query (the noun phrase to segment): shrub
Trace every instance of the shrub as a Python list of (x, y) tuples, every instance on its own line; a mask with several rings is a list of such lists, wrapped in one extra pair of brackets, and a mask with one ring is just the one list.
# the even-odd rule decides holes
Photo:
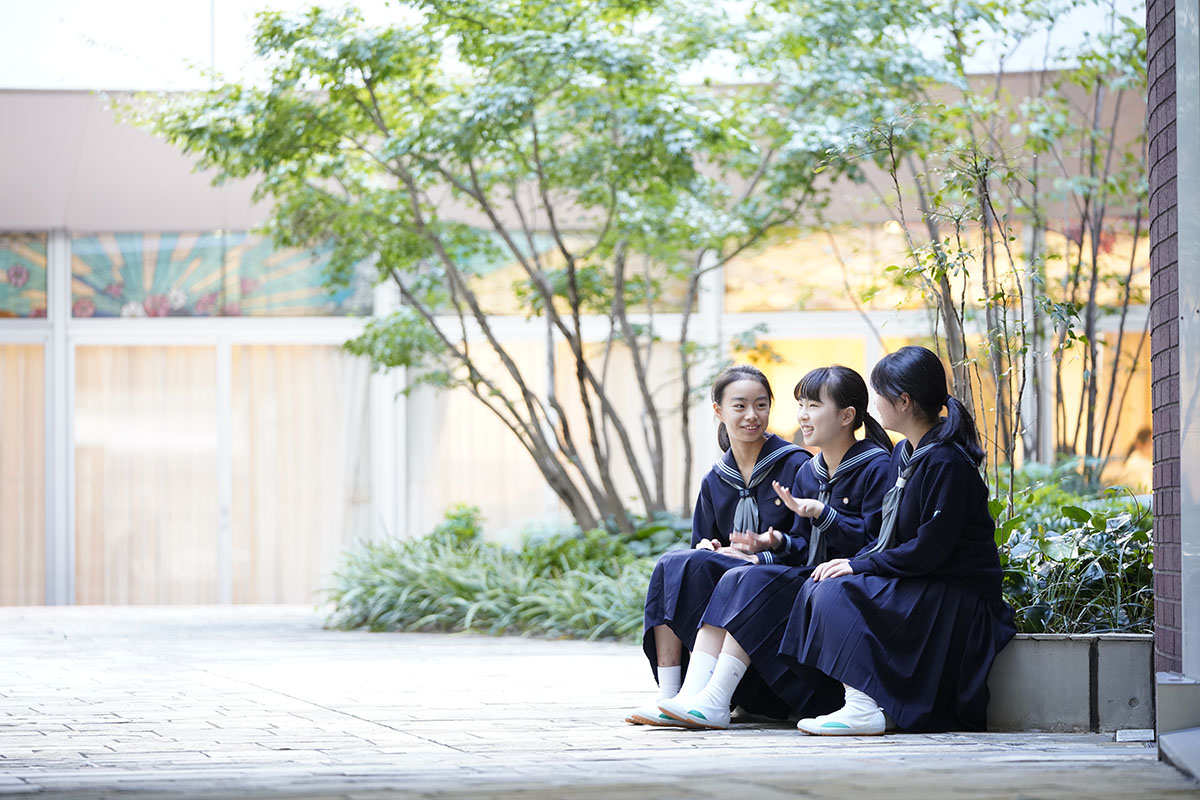
[(424, 538), (363, 543), (346, 552), (327, 596), (332, 605), (327, 624), (334, 627), (418, 631), (474, 631), (493, 634), (516, 633), (557, 637), (634, 639), (641, 631), (643, 598), (655, 557), (665, 548), (687, 545), (683, 524), (664, 517), (650, 521), (627, 538), (600, 531), (570, 531), (539, 537), (527, 537), (521, 549), (509, 549), (482, 540), (479, 510), (458, 505), (447, 512), (445, 520)]
[[(1074, 466), (1069, 463), (1054, 469), (1032, 464), (1020, 472), (1014, 512), (997, 525), (997, 539), (1004, 576), (1004, 593), (1016, 612), (1018, 631), (1030, 633), (1152, 632), (1153, 625), (1153, 557), (1150, 506), (1120, 486), (1107, 490), (1099, 497), (1082, 495), (1072, 483)], [(993, 514), (999, 516), (1000, 506), (993, 504)]]

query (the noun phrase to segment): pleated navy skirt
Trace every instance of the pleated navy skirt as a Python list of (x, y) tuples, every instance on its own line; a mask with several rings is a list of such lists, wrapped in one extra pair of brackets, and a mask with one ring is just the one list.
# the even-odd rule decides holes
[(986, 729), (986, 714), (989, 697), (987, 680), (994, 658), (1015, 633), (1011, 609), (998, 598), (991, 601), (946, 581), (928, 578), (890, 578), (858, 574), (803, 584), (780, 644), (780, 655), (798, 676), (819, 686), (835, 681), (858, 688), (871, 696), (902, 729), (912, 732)]
[(792, 567), (780, 565), (747, 565), (729, 571), (720, 579), (700, 623), (726, 629), (751, 658), (751, 665), (733, 697), (733, 703), (753, 713), (780, 719), (795, 715), (810, 716), (835, 710), (844, 702), (841, 684), (834, 681), (814, 682), (804, 680), (790, 669), (778, 653), (789, 618), (799, 592), (813, 570), (812, 566)]
[(693, 649), (701, 617), (718, 582), (727, 571), (747, 564), (744, 560), (712, 551), (691, 549), (672, 551), (662, 554), (655, 566), (649, 583), (644, 610), (644, 624), (643, 647), (657, 681), (657, 653), (653, 630), (656, 625), (667, 625), (684, 645), (683, 664), (686, 670), (689, 652)]

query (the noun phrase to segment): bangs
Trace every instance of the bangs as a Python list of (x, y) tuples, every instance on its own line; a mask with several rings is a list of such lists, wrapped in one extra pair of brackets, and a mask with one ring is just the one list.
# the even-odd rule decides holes
[[(821, 367), (806, 373), (796, 385), (794, 391), (794, 396), (797, 401), (803, 399), (818, 402), (822, 402), (821, 391), (829, 384), (835, 381), (834, 375), (829, 367)], [(832, 387), (827, 392), (831, 398), (834, 393)]]

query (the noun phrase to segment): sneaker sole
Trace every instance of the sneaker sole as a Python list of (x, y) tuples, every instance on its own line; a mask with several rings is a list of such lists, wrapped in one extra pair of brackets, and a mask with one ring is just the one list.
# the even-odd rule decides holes
[(879, 736), (884, 735), (887, 731), (867, 732), (847, 730), (827, 729), (817, 732), (797, 727), (798, 730), (808, 735), (819, 736)]
[(673, 718), (671, 722), (660, 719), (654, 719), (635, 714), (632, 714), (625, 718), (625, 721), (634, 725), (642, 725), (658, 727), (684, 727), (684, 723)]
[(678, 716), (680, 715), (660, 706), (660, 711), (685, 726), (696, 729), (713, 730), (724, 730), (729, 726), (715, 725), (689, 716), (685, 717)]

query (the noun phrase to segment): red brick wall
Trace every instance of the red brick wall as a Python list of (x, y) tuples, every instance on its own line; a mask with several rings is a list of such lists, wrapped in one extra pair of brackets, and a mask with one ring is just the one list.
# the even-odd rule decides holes
[(1182, 651), (1180, 631), (1180, 434), (1179, 405), (1177, 191), (1175, 75), (1175, 0), (1149, 0), (1147, 7), (1148, 82), (1148, 164), (1150, 176), (1151, 312), (1152, 346), (1152, 391), (1154, 446), (1155, 628), (1156, 670), (1182, 672)]

